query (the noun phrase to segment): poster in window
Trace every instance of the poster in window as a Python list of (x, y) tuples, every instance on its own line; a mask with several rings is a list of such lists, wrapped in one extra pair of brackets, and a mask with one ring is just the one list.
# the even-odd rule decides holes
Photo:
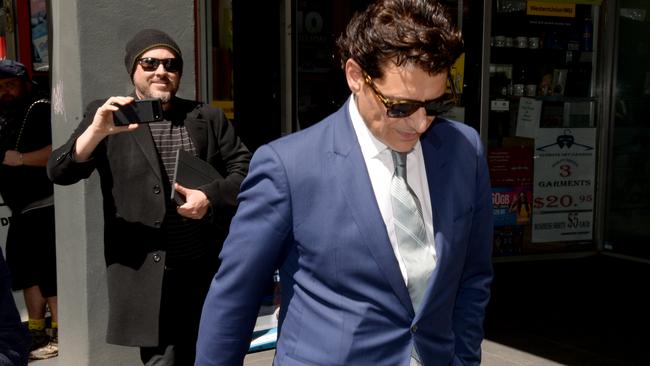
[(524, 186), (522, 187), (493, 187), (492, 195), (494, 226), (526, 225), (530, 222), (532, 215), (532, 190), (530, 186)]
[(30, 12), (31, 32), (33, 60), (33, 69), (36, 71), (47, 71), (49, 67), (48, 36), (48, 27), (47, 8), (45, 0), (30, 0)]
[(591, 240), (593, 232), (593, 219), (595, 176), (596, 136), (596, 128), (542, 128), (537, 131), (535, 145), (532, 232), (532, 243), (584, 240)]

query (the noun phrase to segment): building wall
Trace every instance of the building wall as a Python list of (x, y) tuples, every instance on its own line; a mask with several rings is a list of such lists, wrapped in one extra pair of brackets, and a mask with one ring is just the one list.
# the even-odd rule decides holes
[(82, 97), (84, 104), (95, 98), (99, 98), (109, 95), (123, 95), (132, 92), (132, 86), (124, 64), (124, 48), (127, 41), (139, 30), (147, 28), (156, 28), (164, 31), (174, 38), (181, 48), (185, 66), (179, 96), (194, 98), (195, 62), (195, 51), (194, 36), (195, 32), (194, 11), (194, 0), (150, 0), (146, 1), (130, 0), (113, 1), (109, 0), (98, 0), (96, 1), (76, 1), (78, 8), (79, 32), (78, 46), (81, 59)]

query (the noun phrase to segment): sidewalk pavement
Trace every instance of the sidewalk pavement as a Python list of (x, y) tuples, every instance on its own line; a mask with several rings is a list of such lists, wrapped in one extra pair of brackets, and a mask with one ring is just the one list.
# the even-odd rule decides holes
[[(482, 365), (487, 366), (520, 366), (524, 365), (547, 366), (563, 365), (562, 364), (512, 348), (486, 340), (482, 345), (483, 358)], [(244, 362), (244, 366), (271, 366), (273, 361), (274, 350), (269, 350), (247, 355)]]

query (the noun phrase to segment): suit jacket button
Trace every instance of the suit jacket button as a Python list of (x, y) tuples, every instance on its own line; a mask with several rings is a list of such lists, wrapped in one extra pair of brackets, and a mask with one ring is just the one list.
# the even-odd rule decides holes
[(411, 332), (414, 333), (416, 333), (418, 329), (417, 325), (413, 325), (411, 328)]
[(161, 189), (159, 185), (155, 185), (153, 188), (153, 191), (155, 194), (159, 194), (161, 191)]
[(154, 253), (153, 255), (153, 259), (155, 263), (156, 263), (160, 262), (161, 258), (161, 255), (158, 253)]

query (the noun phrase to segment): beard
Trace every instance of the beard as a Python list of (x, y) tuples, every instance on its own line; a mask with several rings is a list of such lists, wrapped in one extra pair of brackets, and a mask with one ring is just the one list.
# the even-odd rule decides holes
[(162, 103), (168, 103), (171, 99), (173, 96), (171, 92), (167, 91), (154, 91), (146, 90), (141, 92), (142, 98), (145, 99), (160, 99)]
[(166, 81), (170, 87), (170, 90), (159, 90), (153, 89), (152, 84), (148, 83), (145, 85), (136, 84), (136, 90), (139, 97), (143, 99), (161, 99), (162, 103), (168, 103), (174, 96), (178, 87), (170, 80), (166, 79)]

